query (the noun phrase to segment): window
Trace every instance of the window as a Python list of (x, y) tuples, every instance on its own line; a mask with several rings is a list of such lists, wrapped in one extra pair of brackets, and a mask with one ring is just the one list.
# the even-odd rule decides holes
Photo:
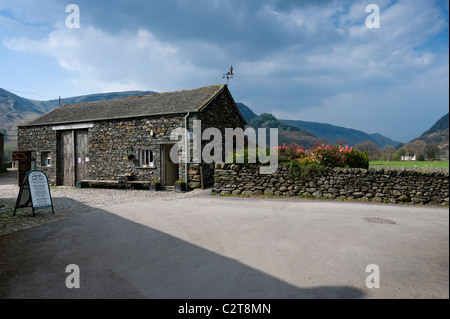
[(139, 153), (139, 166), (142, 167), (154, 167), (153, 151), (151, 150), (140, 150)]
[(51, 156), (51, 152), (42, 152), (41, 155), (41, 166), (42, 166), (46, 167), (51, 166), (51, 162), (52, 160)]

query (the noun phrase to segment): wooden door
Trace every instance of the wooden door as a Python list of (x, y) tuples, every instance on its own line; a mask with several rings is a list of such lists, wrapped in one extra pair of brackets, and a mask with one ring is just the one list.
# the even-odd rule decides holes
[(88, 130), (76, 130), (75, 133), (75, 149), (76, 157), (75, 155), (76, 161), (75, 165), (76, 167), (76, 182), (80, 182), (80, 181), (89, 179), (89, 167), (88, 144)]
[(60, 160), (60, 171), (61, 175), (60, 179), (61, 185), (68, 186), (74, 186), (74, 154), (74, 143), (73, 131), (62, 131), (60, 134), (60, 148), (61, 146), (60, 155), (61, 153)]
[(172, 162), (171, 158), (170, 157), (170, 151), (173, 145), (164, 145), (163, 148), (163, 154), (162, 158), (163, 162), (162, 169), (163, 167), (163, 172), (164, 186), (174, 186), (176, 181), (178, 178), (178, 165)]
[(12, 159), (13, 161), (17, 161), (19, 162), (18, 167), (18, 186), (20, 187), (21, 184), (26, 172), (30, 171), (31, 169), (31, 152), (29, 151), (16, 151), (12, 153)]

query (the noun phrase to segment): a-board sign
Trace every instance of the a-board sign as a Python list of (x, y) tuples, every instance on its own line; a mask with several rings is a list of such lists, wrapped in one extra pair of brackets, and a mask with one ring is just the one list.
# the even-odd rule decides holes
[(14, 212), (14, 216), (17, 209), (20, 208), (27, 207), (31, 204), (33, 212), (33, 217), (35, 217), (35, 210), (39, 209), (52, 207), (52, 212), (54, 215), (54, 210), (49, 186), (48, 181), (46, 174), (41, 171), (33, 170), (26, 173), (22, 181)]

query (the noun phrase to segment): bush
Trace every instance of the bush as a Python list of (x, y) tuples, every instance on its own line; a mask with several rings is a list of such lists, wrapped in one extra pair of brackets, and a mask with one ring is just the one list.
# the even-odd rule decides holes
[(278, 153), (278, 159), (279, 163), (288, 163), (293, 160), (305, 158), (308, 156), (307, 153), (302, 147), (295, 143), (291, 143), (289, 146), (285, 146), (285, 145), (278, 147), (277, 151)]
[(288, 176), (293, 179), (300, 178), (300, 179), (309, 180), (314, 179), (325, 174), (327, 170), (327, 168), (319, 164), (312, 162), (307, 158), (297, 160), (293, 160), (288, 163), (289, 168), (288, 169)]
[(311, 155), (310, 157), (312, 161), (323, 166), (330, 167), (364, 168), (368, 170), (369, 164), (369, 158), (367, 153), (358, 152), (354, 149), (347, 146), (344, 147), (345, 142), (340, 142), (336, 145), (330, 145), (326, 143), (318, 144), (310, 149)]
[[(231, 162), (234, 163), (238, 163), (246, 165), (251, 164), (257, 163), (258, 159), (258, 154), (259, 148), (257, 147), (253, 149), (244, 148), (243, 152), (243, 156), (241, 155), (242, 151), (240, 150), (235, 149), (232, 154), (233, 157)], [(270, 157), (270, 150), (269, 148), (265, 148), (266, 155)], [(227, 162), (230, 162), (230, 158), (228, 156), (227, 158)], [(251, 160), (252, 158), (252, 163), (249, 163), (249, 156)]]
[[(290, 166), (290, 174), (299, 176), (303, 174), (310, 177), (318, 174), (323, 171), (320, 167), (336, 167), (359, 168), (369, 169), (369, 158), (366, 152), (360, 152), (354, 149), (344, 145), (344, 142), (340, 142), (336, 145), (330, 145), (324, 142), (306, 151), (298, 145), (293, 143), (288, 146), (284, 145), (277, 148), (278, 163)], [(242, 155), (235, 150), (233, 154), (233, 163), (241, 163), (248, 164), (249, 156), (254, 159), (258, 159), (258, 149), (254, 150), (245, 148), (243, 154), (243, 159)], [(270, 155), (270, 149), (266, 148), (266, 155)], [(301, 171), (306, 173), (296, 173)]]
[(345, 167), (352, 168), (357, 168), (368, 169), (369, 167), (369, 157), (367, 153), (365, 152), (359, 152), (353, 149), (351, 152), (346, 153), (344, 164), (345, 162)]

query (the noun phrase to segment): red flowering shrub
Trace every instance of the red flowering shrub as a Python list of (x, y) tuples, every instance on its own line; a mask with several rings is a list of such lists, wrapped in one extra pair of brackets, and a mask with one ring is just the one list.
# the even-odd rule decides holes
[(284, 145), (277, 148), (278, 156), (278, 161), (281, 163), (285, 162), (289, 162), (292, 160), (296, 160), (308, 157), (308, 155), (306, 151), (296, 143), (292, 143), (288, 146)]
[(318, 144), (310, 149), (310, 159), (314, 162), (324, 166), (333, 167), (365, 168), (367, 169), (369, 165), (369, 160), (367, 154), (359, 152), (350, 147), (346, 146), (344, 142), (338, 142), (337, 145), (330, 145), (325, 142), (321, 143), (323, 144)]
[(278, 158), (280, 163), (286, 163), (296, 161), (303, 165), (317, 164), (322, 166), (329, 167), (369, 168), (369, 160), (367, 154), (357, 151), (351, 147), (345, 146), (345, 142), (338, 142), (337, 145), (332, 145), (322, 142), (323, 143), (318, 143), (308, 151), (306, 151), (294, 143), (288, 146), (285, 145), (278, 147)]

